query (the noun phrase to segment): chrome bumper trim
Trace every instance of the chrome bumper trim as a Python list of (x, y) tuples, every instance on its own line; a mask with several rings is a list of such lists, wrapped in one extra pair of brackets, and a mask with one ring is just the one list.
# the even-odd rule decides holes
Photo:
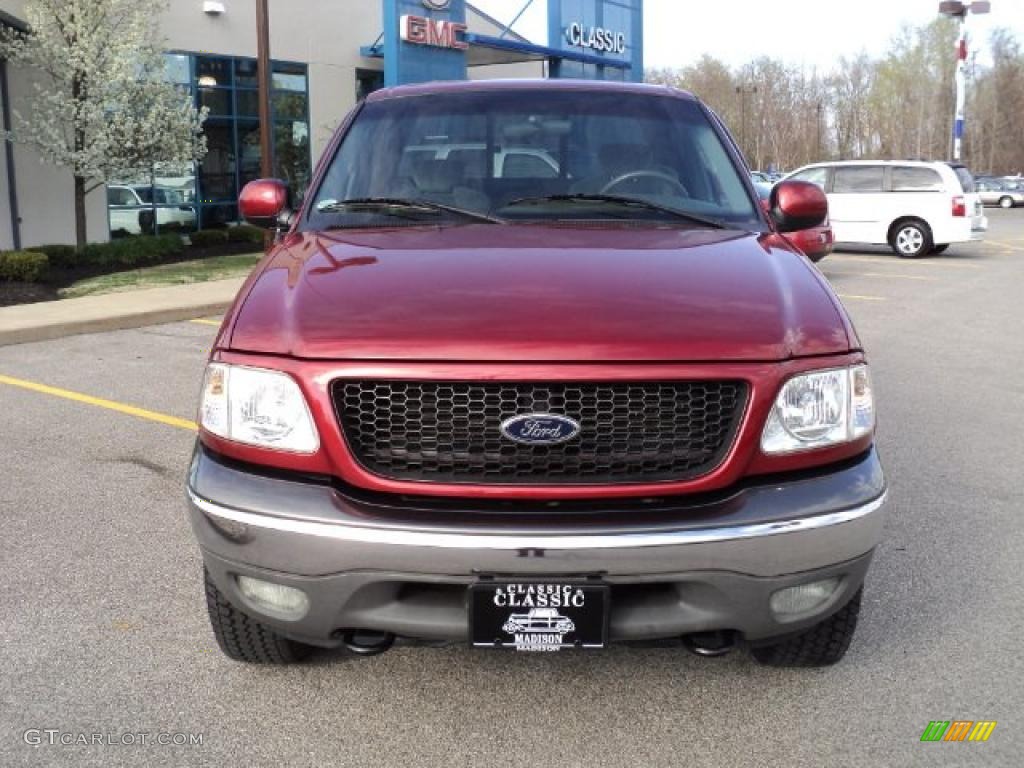
[(206, 515), (253, 527), (349, 542), (446, 549), (473, 550), (511, 550), (538, 549), (569, 550), (646, 548), (722, 542), (809, 531), (844, 524), (867, 516), (879, 509), (885, 501), (886, 493), (865, 504), (845, 510), (826, 514), (777, 522), (673, 531), (586, 534), (502, 533), (450, 533), (438, 531), (416, 531), (340, 523), (328, 523), (247, 512), (223, 506), (201, 498), (188, 487), (187, 492), (192, 503)]

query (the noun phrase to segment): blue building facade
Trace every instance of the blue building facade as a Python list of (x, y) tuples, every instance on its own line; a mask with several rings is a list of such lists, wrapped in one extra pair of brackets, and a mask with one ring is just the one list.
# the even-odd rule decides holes
[[(469, 67), (475, 64), (544, 61), (548, 77), (643, 81), (643, 0), (547, 0), (548, 38), (546, 44), (525, 41), (506, 29), (496, 36), (473, 33), (466, 28), (466, 0), (382, 0), (383, 31), (377, 41), (362, 48), (363, 55), (384, 58), (384, 86), (418, 82), (467, 79)], [(537, 0), (527, 0), (520, 8), (519, 15)]]

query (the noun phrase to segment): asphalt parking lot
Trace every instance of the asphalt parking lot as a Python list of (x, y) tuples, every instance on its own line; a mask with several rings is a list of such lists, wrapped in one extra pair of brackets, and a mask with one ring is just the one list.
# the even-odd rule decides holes
[[(447, 648), (400, 648), (366, 661), (324, 652), (307, 665), (288, 668), (247, 667), (221, 657), (207, 623), (202, 596), (200, 559), (184, 512), (183, 479), (195, 434), (190, 427), (204, 358), (217, 328), (211, 319), (0, 348), (0, 420), (4, 458), (0, 502), (4, 523), (0, 567), (0, 765), (477, 766), (1018, 766), (1024, 743), (1024, 609), (1024, 494), (1020, 486), (1024, 438), (1024, 212), (993, 210), (988, 242), (953, 247), (942, 256), (907, 262), (882, 249), (836, 252), (820, 265), (852, 313), (871, 357), (879, 410), (879, 442), (891, 486), (887, 534), (868, 579), (860, 629), (847, 659), (827, 671), (759, 668), (744, 651), (719, 659), (698, 659), (678, 647), (617, 647), (595, 654), (510, 654)], [(87, 744), (26, 744), (27, 729), (90, 734), (202, 734), (202, 745)], [(929, 720), (997, 720), (988, 743), (920, 743)], [(112, 410), (121, 403), (143, 411)]]

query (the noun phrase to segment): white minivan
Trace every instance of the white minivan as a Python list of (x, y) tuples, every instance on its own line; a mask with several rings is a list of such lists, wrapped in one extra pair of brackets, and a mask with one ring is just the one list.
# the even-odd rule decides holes
[(980, 240), (989, 225), (970, 173), (965, 166), (941, 162), (903, 161), (844, 161), (812, 164), (794, 171), (785, 178), (815, 182), (826, 192), (834, 238), (837, 243), (887, 244), (901, 257), (911, 258), (942, 252), (952, 243)]

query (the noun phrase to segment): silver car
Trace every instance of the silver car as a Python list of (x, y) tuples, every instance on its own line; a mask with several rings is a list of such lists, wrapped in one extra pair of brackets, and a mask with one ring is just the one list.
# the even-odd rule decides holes
[(1007, 209), (1024, 205), (1024, 182), (1018, 182), (994, 179), (977, 180), (976, 187), (981, 200), (984, 205), (993, 206), (997, 205), (1002, 208)]

